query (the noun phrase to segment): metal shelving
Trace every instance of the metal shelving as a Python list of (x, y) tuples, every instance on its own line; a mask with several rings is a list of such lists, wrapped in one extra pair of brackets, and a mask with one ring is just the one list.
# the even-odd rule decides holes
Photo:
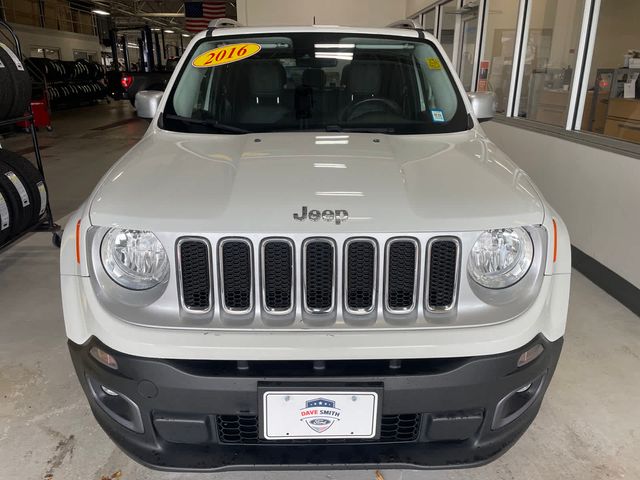
[[(26, 122), (31, 136), (37, 167), (42, 177), (47, 196), (45, 212), (36, 224), (30, 227), (16, 236), (0, 247), (0, 253), (6, 250), (20, 240), (30, 233), (37, 231), (44, 231), (53, 233), (53, 243), (59, 247), (59, 236), (60, 226), (54, 222), (49, 199), (50, 199), (49, 191), (44, 171), (38, 138), (31, 106), (29, 105), (28, 110), (28, 114), (22, 117), (12, 118), (0, 121), (0, 127), (14, 125), (20, 122)], [(20, 42), (12, 27), (2, 20), (0, 20), (0, 31), (6, 30), (13, 42), (14, 52), (19, 59), (23, 59)]]

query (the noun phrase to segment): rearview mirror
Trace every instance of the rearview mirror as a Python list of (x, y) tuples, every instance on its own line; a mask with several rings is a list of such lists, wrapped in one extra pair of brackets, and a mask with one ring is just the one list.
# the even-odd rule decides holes
[(163, 91), (145, 90), (137, 93), (135, 99), (135, 107), (137, 111), (137, 115), (141, 118), (148, 119), (154, 118), (161, 100), (164, 93)]
[(494, 92), (471, 92), (467, 94), (470, 101), (473, 112), (479, 122), (483, 122), (491, 120), (495, 116), (496, 106), (496, 98)]

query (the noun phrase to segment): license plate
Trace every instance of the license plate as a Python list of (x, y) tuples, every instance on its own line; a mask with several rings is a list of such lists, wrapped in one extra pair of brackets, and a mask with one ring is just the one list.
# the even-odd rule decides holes
[(357, 391), (321, 392), (300, 391), (292, 392), (266, 392), (263, 397), (263, 437), (268, 440), (303, 439), (370, 439), (376, 436), (378, 401), (378, 393)]

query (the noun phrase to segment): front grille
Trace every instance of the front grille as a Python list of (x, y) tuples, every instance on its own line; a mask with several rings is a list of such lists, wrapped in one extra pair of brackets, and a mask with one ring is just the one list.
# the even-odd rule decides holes
[(458, 253), (459, 249), (457, 240), (451, 239), (435, 239), (430, 242), (428, 256), (429, 254), (427, 285), (427, 308), (432, 311), (447, 311), (454, 305), (455, 301), (457, 286), (458, 264)]
[(387, 285), (386, 298), (388, 310), (396, 312), (407, 312), (413, 310), (415, 304), (415, 300), (417, 280), (417, 266), (418, 246), (416, 241), (412, 239), (399, 239), (391, 241), (388, 245), (387, 260)]
[[(211, 239), (186, 237), (178, 240), (176, 256), (181, 308), (194, 313), (211, 312), (216, 302), (221, 308), (213, 315), (225, 321), (238, 320), (234, 327), (272, 328), (280, 315), (277, 325), (298, 328), (336, 325), (341, 328), (380, 327), (402, 323), (415, 325), (418, 312), (424, 314), (422, 321), (430, 322), (435, 314), (454, 310), (458, 302), (459, 279), (461, 275), (461, 240), (456, 237), (438, 236), (425, 238), (399, 237), (390, 238), (352, 237), (338, 242), (326, 237), (290, 238), (269, 237), (254, 239), (232, 237)], [(295, 314), (297, 301), (303, 313), (300, 318)], [(209, 245), (217, 243), (215, 259)], [(254, 266), (259, 275), (259, 282), (254, 276)]]
[(269, 240), (264, 242), (262, 253), (263, 295), (264, 308), (270, 313), (281, 313), (290, 311), (293, 307), (294, 276), (293, 245), (289, 240)]
[(375, 306), (376, 278), (377, 252), (377, 246), (375, 241), (367, 239), (357, 239), (348, 241), (345, 251), (346, 255), (345, 264), (345, 304), (350, 313), (367, 313), (373, 310)]
[(181, 240), (179, 244), (180, 268), (180, 277), (182, 292), (182, 304), (185, 309), (201, 312), (209, 311), (211, 307), (211, 274), (209, 254), (209, 245), (205, 240), (197, 239)]
[(228, 239), (221, 242), (220, 249), (221, 285), (223, 305), (226, 311), (235, 312), (246, 312), (252, 308), (252, 281), (251, 245), (248, 241), (241, 239)]
[(299, 440), (271, 441), (259, 439), (259, 420), (257, 416), (226, 415), (217, 415), (216, 421), (219, 443), (230, 444), (240, 444), (279, 443), (294, 444), (317, 443), (394, 443), (413, 442), (417, 440), (420, 432), (421, 414), (402, 414), (400, 415), (388, 415), (382, 416), (380, 438), (372, 440), (368, 439), (351, 439)]
[(331, 311), (334, 305), (334, 297), (335, 257), (335, 246), (331, 241), (322, 239), (314, 239), (305, 242), (305, 285), (304, 292), (306, 309), (314, 313), (325, 313)]
[(219, 443), (253, 444), (258, 443), (259, 435), (258, 418), (254, 416), (226, 415), (217, 415), (216, 421)]

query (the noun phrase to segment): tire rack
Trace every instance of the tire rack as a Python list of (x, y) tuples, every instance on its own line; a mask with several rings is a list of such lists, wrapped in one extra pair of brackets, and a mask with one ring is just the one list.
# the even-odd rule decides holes
[[(59, 246), (60, 240), (60, 226), (54, 222), (49, 199), (50, 197), (43, 166), (41, 154), (33, 116), (31, 109), (31, 105), (29, 105), (27, 115), (21, 117), (8, 119), (0, 121), (0, 127), (14, 125), (19, 122), (26, 122), (29, 126), (28, 128), (30, 132), (38, 170), (42, 176), (47, 197), (46, 202), (46, 209), (39, 222), (17, 235), (6, 243), (0, 247), (0, 253), (5, 251), (28, 234), (37, 231), (44, 231), (53, 233), (53, 241), (54, 245)], [(11, 27), (4, 21), (0, 19), (0, 34), (4, 28), (13, 39), (16, 55), (22, 61), (23, 58), (19, 39)]]

